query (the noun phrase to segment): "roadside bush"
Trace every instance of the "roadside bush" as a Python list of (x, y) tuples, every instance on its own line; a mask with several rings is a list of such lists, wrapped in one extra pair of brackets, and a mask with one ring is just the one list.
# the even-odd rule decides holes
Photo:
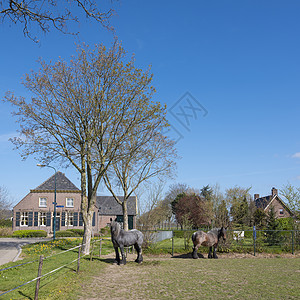
[(12, 220), (8, 219), (0, 219), (0, 227), (10, 227), (11, 229), (12, 225)]
[(12, 228), (10, 227), (0, 227), (0, 237), (11, 237), (13, 233)]
[(43, 230), (18, 230), (20, 231), (15, 231), (12, 236), (15, 237), (21, 238), (30, 237), (47, 237), (47, 232)]

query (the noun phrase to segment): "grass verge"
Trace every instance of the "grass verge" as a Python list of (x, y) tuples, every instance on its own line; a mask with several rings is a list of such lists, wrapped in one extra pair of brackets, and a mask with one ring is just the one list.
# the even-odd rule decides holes
[[(54, 241), (28, 245), (23, 248), (23, 260), (1, 266), (1, 269), (11, 266), (26, 262), (33, 261), (32, 263), (0, 272), (0, 294), (18, 286), (37, 277), (39, 255), (48, 256), (55, 255), (44, 260), (43, 265), (42, 274), (45, 274), (66, 264), (67, 266), (41, 279), (39, 294), (39, 299), (76, 299), (78, 292), (81, 288), (82, 282), (88, 282), (91, 277), (98, 274), (106, 266), (99, 258), (99, 252), (100, 244), (98, 240), (94, 245), (93, 255), (96, 259), (90, 260), (90, 256), (86, 256), (81, 259), (79, 275), (76, 273), (77, 269), (77, 262), (69, 263), (78, 257), (78, 248), (67, 252), (61, 252), (74, 247), (81, 243), (81, 239), (64, 239)], [(16, 290), (2, 296), (1, 299), (34, 299), (36, 281), (35, 281)], [(102, 242), (102, 254), (104, 255), (112, 251), (111, 241), (106, 240)]]

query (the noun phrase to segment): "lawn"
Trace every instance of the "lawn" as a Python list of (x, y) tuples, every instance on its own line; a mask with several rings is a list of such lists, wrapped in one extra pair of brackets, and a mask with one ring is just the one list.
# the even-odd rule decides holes
[[(210, 299), (222, 298), (243, 299), (300, 299), (300, 255), (278, 255), (267, 258), (259, 254), (255, 257), (249, 253), (246, 258), (239, 258), (242, 256), (222, 253), (219, 260), (200, 259), (196, 260), (190, 259), (188, 253), (169, 255), (171, 254), (155, 255), (145, 252), (143, 265), (134, 263), (136, 254), (128, 254), (128, 263), (124, 266), (112, 265), (114, 255), (110, 239), (102, 242), (102, 254), (99, 258), (99, 241), (95, 243), (93, 260), (88, 256), (81, 259), (80, 270), (79, 274), (76, 273), (77, 263), (68, 264), (78, 256), (78, 248), (62, 254), (62, 251), (80, 244), (81, 239), (65, 239), (23, 247), (23, 252), (26, 258), (18, 263), (35, 260), (35, 262), (26, 265), (0, 272), (0, 291), (6, 291), (34, 278), (37, 276), (38, 262), (39, 255), (49, 256), (55, 254), (44, 261), (42, 275), (67, 263), (67, 266), (41, 280), (39, 299), (86, 299), (90, 298), (101, 299), (105, 298), (114, 299)], [(34, 299), (35, 281), (1, 297), (1, 299)], [(156, 245), (155, 253), (163, 249), (164, 243)], [(10, 263), (5, 266), (16, 265), (16, 263)]]
[(300, 258), (237, 258), (227, 258), (225, 254), (219, 260), (200, 259), (194, 260), (181, 255), (173, 258), (158, 256), (146, 257), (143, 265), (138, 265), (131, 260), (126, 266), (117, 266), (109, 265), (90, 283), (84, 285), (84, 290), (81, 294), (81, 299), (93, 298), (98, 299), (195, 299), (300, 299)]

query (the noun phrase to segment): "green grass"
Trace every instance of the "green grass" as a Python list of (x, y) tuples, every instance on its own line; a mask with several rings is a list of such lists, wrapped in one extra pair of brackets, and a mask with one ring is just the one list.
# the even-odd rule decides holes
[(183, 258), (145, 257), (144, 263), (140, 265), (130, 262), (124, 267), (110, 267), (112, 271), (109, 279), (103, 283), (100, 276), (93, 281), (90, 285), (85, 286), (83, 295), (88, 299), (90, 295), (95, 299), (104, 299), (108, 298), (115, 299), (230, 299), (299, 299), (300, 291), (299, 273), (300, 271), (300, 258), (262, 258), (244, 259), (222, 258), (217, 260), (201, 259), (196, 260)]
[[(95, 245), (93, 253), (96, 259), (90, 260), (90, 256), (86, 256), (81, 259), (80, 270), (80, 274), (76, 274), (77, 266), (77, 262), (72, 263), (64, 268), (41, 279), (39, 295), (39, 299), (76, 299), (77, 294), (80, 289), (80, 282), (88, 280), (92, 274), (98, 274), (106, 265), (99, 258), (99, 241)], [(37, 277), (38, 267), (38, 261), (40, 255), (48, 256), (59, 253), (63, 250), (69, 249), (78, 245), (81, 243), (81, 239), (66, 239), (29, 245), (23, 247), (23, 256), (27, 257), (21, 261), (4, 265), (0, 269), (29, 261), (38, 260), (29, 264), (0, 272), (0, 289), (2, 293)], [(63, 265), (67, 264), (78, 257), (78, 248), (65, 253), (53, 256), (44, 260), (42, 274), (45, 274)], [(1, 299), (34, 299), (36, 280), (26, 286), (2, 296)], [(102, 242), (102, 255), (109, 254), (112, 250), (111, 241), (107, 240)]]

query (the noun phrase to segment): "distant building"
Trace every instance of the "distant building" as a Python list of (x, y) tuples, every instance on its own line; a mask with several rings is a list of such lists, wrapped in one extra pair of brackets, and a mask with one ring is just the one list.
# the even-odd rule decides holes
[[(31, 190), (13, 209), (13, 230), (38, 229), (44, 230), (49, 233), (53, 232), (54, 198), (55, 174), (48, 179), (36, 188)], [(56, 201), (57, 205), (56, 212), (56, 231), (70, 229), (83, 229), (83, 221), (81, 211), (81, 192), (62, 172), (56, 172)], [(123, 214), (121, 205), (117, 203), (115, 199), (111, 196), (97, 196), (96, 203), (94, 209), (92, 224), (94, 233), (99, 232), (100, 229), (108, 225), (112, 220), (116, 219), (120, 222), (123, 222)], [(128, 199), (128, 209), (129, 229), (136, 228), (137, 202), (137, 198), (133, 196)], [(123, 197), (118, 197), (122, 201)]]
[(263, 210), (266, 214), (268, 214), (271, 208), (272, 207), (273, 207), (276, 218), (285, 218), (290, 217), (293, 215), (289, 208), (286, 205), (281, 199), (278, 195), (278, 191), (277, 189), (273, 187), (271, 191), (271, 195), (266, 196), (262, 197), (259, 197), (259, 194), (254, 194), (254, 199), (256, 207)]

